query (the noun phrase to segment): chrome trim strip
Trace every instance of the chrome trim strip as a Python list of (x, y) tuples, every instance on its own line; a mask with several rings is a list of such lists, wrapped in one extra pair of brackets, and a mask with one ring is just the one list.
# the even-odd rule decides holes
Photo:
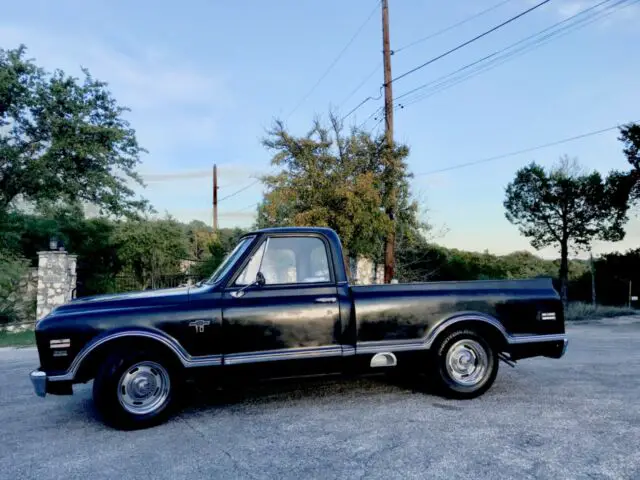
[(510, 336), (507, 342), (511, 345), (517, 344), (538, 343), (546, 342), (565, 341), (567, 337), (566, 338), (566, 334), (548, 334), (544, 335), (526, 335)]
[(225, 355), (224, 360), (224, 365), (232, 365), (264, 362), (284, 360), (291, 360), (328, 357), (342, 356), (342, 347), (339, 345), (331, 345), (332, 346), (294, 348), (278, 350), (260, 351), (249, 353), (244, 352)]
[(391, 351), (396, 352), (422, 350), (428, 350), (433, 344), (438, 336), (446, 329), (452, 325), (459, 322), (472, 320), (487, 323), (495, 327), (501, 333), (508, 345), (562, 341), (566, 341), (566, 334), (523, 335), (509, 335), (506, 331), (501, 323), (490, 317), (474, 315), (462, 315), (450, 319), (443, 322), (430, 332), (428, 336), (423, 339), (392, 340), (384, 341), (358, 342), (356, 345), (356, 354), (364, 354), (381, 353)]
[(346, 357), (347, 356), (352, 356), (356, 354), (356, 348), (350, 345), (342, 345), (342, 355)]
[(565, 338), (563, 342), (563, 346), (560, 357), (563, 357), (565, 354), (567, 350), (569, 341), (568, 338)]
[(166, 346), (174, 352), (184, 367), (188, 368), (206, 366), (217, 366), (222, 364), (222, 355), (194, 356), (188, 354), (180, 344), (176, 340), (169, 336), (147, 331), (121, 331), (101, 338), (93, 343), (86, 345), (76, 356), (67, 370), (65, 374), (47, 377), (51, 381), (73, 381), (80, 366), (93, 350), (107, 342), (120, 338), (129, 337), (142, 337), (152, 339), (160, 342)]

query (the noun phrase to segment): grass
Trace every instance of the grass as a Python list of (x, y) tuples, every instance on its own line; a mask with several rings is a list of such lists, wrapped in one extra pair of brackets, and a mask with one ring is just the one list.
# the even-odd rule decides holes
[(27, 331), (12, 333), (0, 331), (0, 347), (18, 347), (31, 346), (35, 345), (35, 337), (33, 331)]
[(640, 314), (640, 310), (626, 307), (607, 306), (599, 305), (593, 306), (592, 304), (579, 302), (571, 302), (568, 306), (565, 312), (565, 318), (567, 321), (586, 320), (600, 318), (609, 318), (613, 317)]

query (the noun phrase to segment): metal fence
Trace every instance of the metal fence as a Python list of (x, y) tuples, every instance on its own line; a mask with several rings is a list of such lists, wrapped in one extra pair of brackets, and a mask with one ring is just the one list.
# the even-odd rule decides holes
[(192, 285), (205, 278), (198, 275), (188, 273), (174, 274), (155, 274), (143, 279), (135, 275), (128, 273), (120, 273), (120, 274), (101, 277), (99, 278), (93, 277), (90, 283), (83, 282), (81, 276), (79, 276), (77, 288), (75, 294), (76, 297), (84, 297), (99, 294), (121, 293), (135, 291), (152, 290), (181, 287)]

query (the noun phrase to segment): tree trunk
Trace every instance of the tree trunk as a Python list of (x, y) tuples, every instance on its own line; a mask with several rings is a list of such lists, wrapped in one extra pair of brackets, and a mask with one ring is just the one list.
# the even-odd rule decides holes
[(592, 254), (590, 253), (590, 260), (591, 282), (591, 288), (592, 304), (595, 308), (597, 302), (596, 299), (595, 273), (595, 266)]
[(568, 302), (568, 241), (564, 239), (561, 243), (561, 261), (559, 274), (560, 278), (561, 290), (561, 298), (564, 306), (566, 309)]

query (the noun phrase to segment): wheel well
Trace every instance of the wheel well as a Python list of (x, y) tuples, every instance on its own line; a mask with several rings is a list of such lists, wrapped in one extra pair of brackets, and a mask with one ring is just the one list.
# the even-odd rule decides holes
[(129, 337), (123, 337), (111, 340), (99, 346), (91, 352), (82, 362), (74, 378), (74, 382), (86, 382), (94, 378), (100, 366), (109, 355), (116, 351), (151, 350), (159, 353), (171, 361), (175, 361), (177, 365), (181, 364), (176, 354), (173, 350), (157, 340), (133, 335)]
[(486, 321), (470, 319), (453, 323), (436, 336), (435, 342), (436, 343), (447, 337), (451, 332), (462, 329), (467, 329), (475, 331), (489, 342), (489, 344), (499, 352), (505, 351), (507, 344), (505, 337), (499, 329)]

